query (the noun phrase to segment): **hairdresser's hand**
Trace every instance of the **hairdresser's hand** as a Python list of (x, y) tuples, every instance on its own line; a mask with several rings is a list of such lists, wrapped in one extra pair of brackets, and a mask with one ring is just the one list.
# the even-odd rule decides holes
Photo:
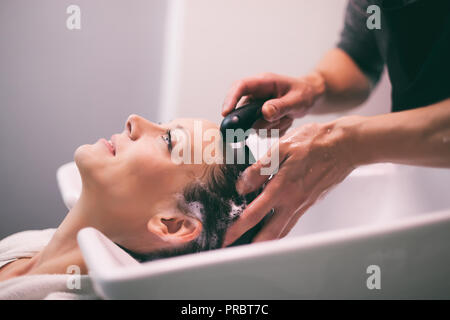
[[(264, 218), (267, 213), (274, 209), (274, 213), (254, 239), (254, 242), (281, 238), (288, 234), (305, 211), (334, 186), (342, 181), (355, 167), (353, 158), (355, 151), (352, 147), (353, 135), (348, 133), (346, 124), (352, 124), (358, 117), (354, 116), (339, 119), (330, 123), (322, 124), (307, 124), (288, 133), (275, 144), (264, 157), (244, 171), (236, 186), (239, 193), (244, 194), (254, 191), (267, 182), (266, 186), (260, 195), (246, 208), (241, 216), (228, 230), (225, 239), (224, 246), (229, 245)], [(268, 175), (261, 175), (261, 168), (275, 167), (272, 163), (262, 164), (279, 151), (279, 170), (268, 183)]]
[(318, 97), (322, 95), (325, 89), (323, 77), (318, 72), (314, 72), (306, 76), (300, 77), (292, 77), (269, 73), (265, 73), (255, 76), (242, 79), (234, 83), (228, 93), (222, 108), (222, 115), (225, 116), (235, 108), (240, 106), (253, 99), (268, 99), (262, 107), (262, 113), (264, 118), (257, 121), (254, 126), (255, 129), (265, 128), (270, 129), (275, 128), (280, 129), (280, 137), (291, 125), (294, 118), (298, 118), (304, 116), (312, 106)]

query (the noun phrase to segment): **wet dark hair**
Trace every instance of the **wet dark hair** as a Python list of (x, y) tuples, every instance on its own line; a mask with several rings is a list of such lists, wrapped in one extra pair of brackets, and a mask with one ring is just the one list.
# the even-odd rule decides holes
[[(244, 145), (245, 160), (243, 164), (222, 164), (212, 165), (205, 182), (194, 181), (187, 185), (183, 191), (178, 203), (179, 209), (186, 214), (196, 218), (200, 218), (202, 223), (202, 230), (200, 235), (194, 240), (183, 246), (168, 249), (164, 249), (148, 253), (137, 253), (118, 245), (125, 251), (138, 261), (142, 262), (203, 251), (218, 249), (222, 247), (226, 230), (234, 221), (238, 219), (243, 210), (250, 202), (254, 200), (261, 191), (261, 189), (243, 196), (238, 194), (235, 187), (236, 182), (241, 173), (254, 161), (250, 149)], [(255, 235), (259, 232), (268, 216), (265, 218), (229, 246), (233, 246), (251, 243)], [(236, 150), (228, 147), (226, 152), (233, 152), (236, 160)], [(196, 212), (192, 212), (194, 208)]]

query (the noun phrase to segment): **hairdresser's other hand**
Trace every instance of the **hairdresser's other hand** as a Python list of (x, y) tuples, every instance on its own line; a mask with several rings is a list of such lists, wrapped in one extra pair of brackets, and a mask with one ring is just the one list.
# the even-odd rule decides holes
[[(244, 171), (236, 186), (239, 193), (244, 194), (254, 191), (267, 182), (265, 187), (261, 194), (246, 208), (241, 216), (228, 230), (225, 239), (224, 246), (229, 245), (264, 218), (267, 213), (274, 209), (274, 213), (255, 237), (254, 242), (281, 238), (287, 235), (307, 209), (332, 188), (343, 180), (355, 167), (354, 161), (353, 136), (348, 132), (346, 124), (352, 124), (358, 117), (352, 116), (342, 118), (329, 123), (321, 124), (309, 124), (293, 130), (274, 144), (265, 156)], [(261, 168), (276, 167), (267, 160), (279, 150), (279, 161), (280, 165), (277, 173), (267, 183), (268, 175), (261, 175)]]
[(316, 100), (324, 93), (325, 87), (323, 78), (318, 72), (314, 72), (308, 75), (300, 77), (292, 77), (270, 73), (263, 73), (259, 75), (246, 78), (237, 81), (233, 84), (226, 97), (222, 110), (222, 115), (225, 116), (234, 109), (253, 99), (269, 99), (264, 104), (262, 108), (262, 113), (264, 118), (257, 121), (254, 126), (255, 129), (265, 128), (270, 129), (275, 128), (280, 129), (281, 136), (291, 125), (294, 118), (298, 118), (304, 116), (312, 106)]

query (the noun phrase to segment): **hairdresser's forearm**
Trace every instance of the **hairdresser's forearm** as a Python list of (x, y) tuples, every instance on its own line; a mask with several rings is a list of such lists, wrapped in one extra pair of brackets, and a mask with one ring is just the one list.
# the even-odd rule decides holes
[(381, 162), (386, 162), (437, 167), (450, 167), (450, 98), (430, 106), (401, 112), (368, 117), (346, 117), (336, 120), (336, 125), (344, 129), (347, 151), (349, 158), (355, 166)]
[(315, 105), (310, 109), (310, 113), (316, 114), (339, 111), (345, 109), (354, 107), (364, 102), (371, 92), (369, 81), (350, 57), (343, 50), (335, 48), (327, 52), (318, 64), (313, 72), (307, 76), (319, 84), (323, 81), (325, 90), (317, 90), (318, 94)]

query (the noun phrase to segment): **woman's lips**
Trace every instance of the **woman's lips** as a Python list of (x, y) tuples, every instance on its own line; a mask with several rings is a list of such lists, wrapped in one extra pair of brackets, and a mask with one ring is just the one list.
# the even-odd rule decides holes
[(111, 144), (114, 150), (114, 154), (115, 156), (118, 150), (118, 146), (117, 141), (119, 135), (117, 134), (113, 134), (110, 139)]
[(108, 148), (112, 155), (115, 155), (115, 148), (113, 144), (110, 140), (108, 142), (107, 140), (102, 138), (103, 139), (100, 139), (106, 146)]

